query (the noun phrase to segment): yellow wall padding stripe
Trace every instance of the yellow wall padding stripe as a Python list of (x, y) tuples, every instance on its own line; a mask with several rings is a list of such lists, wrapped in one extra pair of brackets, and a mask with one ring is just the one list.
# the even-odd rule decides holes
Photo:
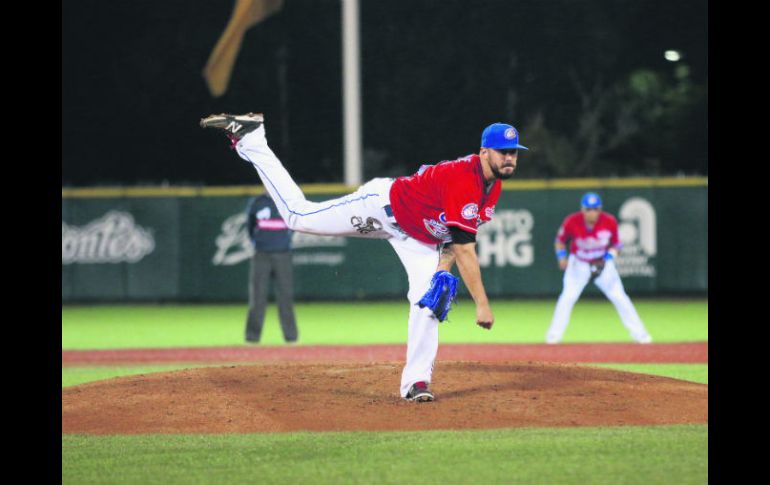
[(636, 187), (640, 188), (659, 187), (679, 187), (708, 186), (708, 177), (662, 177), (660, 178), (585, 178), (542, 180), (509, 180), (502, 183), (504, 189), (518, 190), (537, 189), (580, 189), (603, 188), (623, 188)]
[[(504, 190), (574, 189), (629, 188), (673, 187), (708, 187), (708, 177), (662, 177), (660, 178), (604, 178), (512, 180), (504, 181), (502, 185)], [(227, 186), (193, 187), (186, 186), (172, 187), (152, 186), (154, 187), (108, 187), (62, 188), (62, 198), (110, 198), (133, 197), (186, 197), (209, 196), (249, 196), (263, 194), (266, 190), (261, 186)], [(350, 187), (343, 184), (307, 184), (300, 186), (305, 194), (335, 194), (352, 192), (356, 187)]]

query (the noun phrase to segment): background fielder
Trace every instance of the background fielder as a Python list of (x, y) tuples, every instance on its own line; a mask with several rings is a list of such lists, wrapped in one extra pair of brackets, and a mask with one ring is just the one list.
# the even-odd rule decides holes
[[(555, 243), (555, 249), (560, 269), (564, 271), (563, 288), (556, 305), (551, 324), (546, 335), (546, 342), (552, 344), (560, 342), (568, 325), (572, 310), (586, 285), (592, 280), (615, 307), (624, 325), (634, 340), (640, 343), (650, 343), (652, 339), (638, 315), (623, 286), (614, 261), (622, 245), (618, 235), (618, 226), (616, 218), (610, 214), (602, 211), (602, 202), (598, 194), (589, 192), (581, 198), (581, 211), (570, 214), (564, 220), (558, 231)], [(569, 241), (569, 252), (566, 246)]]
[(317, 234), (385, 239), (391, 244), (407, 273), (409, 288), (407, 296), (410, 303), (406, 362), (401, 377), (400, 396), (417, 401), (432, 401), (434, 397), (429, 388), (438, 347), (438, 325), (445, 312), (434, 312), (435, 308), (421, 306), (429, 295), (437, 296), (436, 301), (451, 301), (455, 284), (436, 287), (438, 282), (456, 279), (449, 273), (455, 262), (476, 306), (476, 323), (489, 330), (495, 321), (484, 287), (475, 248), (475, 237), (479, 225), (491, 219), (501, 190), (501, 180), (512, 176), (516, 168), (518, 149), (527, 149), (518, 143), (518, 133), (512, 125), (493, 123), (482, 132), (480, 153), (432, 165), (423, 165), (415, 175), (396, 178), (376, 178), (367, 182), (352, 194), (324, 202), (309, 201), (267, 144), (262, 115), (250, 113), (245, 115), (212, 115), (201, 120), (201, 126), (220, 129), (226, 132), (239, 156), (253, 165), (290, 230)]

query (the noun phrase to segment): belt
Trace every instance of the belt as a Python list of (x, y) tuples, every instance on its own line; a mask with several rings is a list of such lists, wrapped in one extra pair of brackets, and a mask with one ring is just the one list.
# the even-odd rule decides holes
[(389, 219), (388, 221), (391, 225), (400, 230), (402, 230), (396, 221), (390, 204), (387, 205), (383, 207), (383, 208), (385, 212)]
[(389, 226), (390, 226), (397, 231), (403, 235), (407, 237), (407, 233), (400, 227), (395, 218), (393, 212), (392, 208), (390, 204), (383, 206), (383, 209), (386, 214), (388, 218), (387, 222)]

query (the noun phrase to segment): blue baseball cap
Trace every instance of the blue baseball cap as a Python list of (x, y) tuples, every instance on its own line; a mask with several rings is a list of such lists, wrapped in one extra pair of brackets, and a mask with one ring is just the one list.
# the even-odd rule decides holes
[(591, 209), (599, 208), (603, 205), (600, 197), (597, 193), (589, 192), (584, 195), (581, 200), (581, 207)]
[(504, 149), (521, 149), (528, 150), (528, 148), (518, 143), (519, 139), (518, 131), (511, 125), (502, 123), (493, 123), (483, 131), (481, 139), (481, 148)]

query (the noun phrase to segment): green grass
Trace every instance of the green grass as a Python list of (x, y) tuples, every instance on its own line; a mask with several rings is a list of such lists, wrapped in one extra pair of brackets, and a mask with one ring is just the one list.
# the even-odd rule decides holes
[(219, 435), (62, 436), (62, 484), (288, 484), (297, 483), (330, 484), (401, 484), (411, 482), (429, 484), (527, 484), (531, 485), (650, 484), (703, 484), (708, 482), (708, 425), (683, 425), (659, 427), (566, 428), (562, 429), (536, 428), (469, 431), (386, 432), (382, 433), (306, 433)]
[(650, 374), (699, 383), (708, 384), (708, 364), (586, 364), (591, 366), (607, 368), (631, 372)]
[[(63, 367), (61, 372), (62, 376), (62, 387), (65, 387), (90, 382), (108, 379), (122, 376), (153, 373), (158, 372), (170, 372), (170, 371), (209, 366), (210, 365), (170, 364), (162, 365), (138, 365), (86, 367)], [(210, 366), (221, 366), (225, 364), (212, 364)]]
[[(402, 483), (410, 481), (443, 484), (466, 483), (553, 484), (702, 484), (708, 481), (708, 425), (689, 426), (437, 431), (414, 433), (306, 433), (223, 435), (62, 436), (62, 484), (134, 484), (341, 483)], [(135, 305), (127, 306), (62, 306), (62, 349), (96, 349), (241, 345), (246, 305)], [(403, 302), (353, 303), (307, 303), (296, 305), (301, 344), (405, 343), (407, 307)], [(495, 301), (496, 326), (490, 333), (473, 325), (473, 304), (464, 300), (452, 311), (452, 321), (441, 327), (441, 343), (494, 342), (541, 343), (555, 304), (554, 300)], [(697, 300), (635, 300), (637, 310), (657, 342), (708, 341), (708, 300)], [(630, 341), (612, 305), (605, 300), (584, 299), (577, 303), (564, 342), (625, 342)], [(204, 365), (173, 364), (132, 366), (62, 368), (62, 387), (129, 374), (170, 371)], [(708, 364), (590, 364), (605, 367), (708, 383)], [(282, 343), (275, 307), (270, 306), (262, 344), (277, 345)]]
[[(246, 305), (116, 305), (112, 306), (62, 306), (62, 349), (94, 349), (227, 346), (243, 344)], [(295, 307), (301, 344), (343, 344), (402, 343), (406, 341), (408, 307), (405, 302), (368, 302), (364, 303), (299, 303)], [(471, 300), (462, 300), (452, 311), (449, 322), (442, 324), (440, 336), (441, 343), (497, 343), (501, 342), (542, 343), (556, 300), (493, 301), (496, 324), (490, 332), (474, 325), (475, 311)], [(708, 299), (691, 300), (635, 300), (637, 310), (656, 342), (708, 341)], [(563, 342), (626, 342), (631, 341), (613, 306), (605, 299), (582, 299), (575, 306), (570, 324)], [(283, 343), (275, 305), (268, 309), (262, 341), (263, 345), (279, 345)]]

